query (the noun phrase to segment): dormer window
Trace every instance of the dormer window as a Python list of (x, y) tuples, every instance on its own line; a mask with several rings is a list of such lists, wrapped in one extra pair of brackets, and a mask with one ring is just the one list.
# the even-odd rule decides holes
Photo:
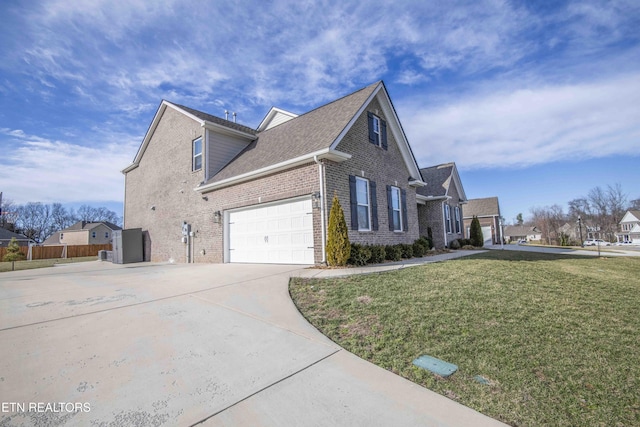
[(386, 150), (388, 149), (387, 140), (387, 125), (385, 121), (375, 114), (368, 112), (369, 142), (373, 144)]
[(373, 132), (375, 135), (375, 144), (379, 146), (381, 145), (380, 124), (380, 118), (374, 115), (373, 118), (373, 124), (372, 122), (373, 128)]
[(203, 159), (203, 152), (202, 137), (193, 140), (192, 146), (193, 144), (193, 154), (192, 171), (196, 171), (202, 169)]

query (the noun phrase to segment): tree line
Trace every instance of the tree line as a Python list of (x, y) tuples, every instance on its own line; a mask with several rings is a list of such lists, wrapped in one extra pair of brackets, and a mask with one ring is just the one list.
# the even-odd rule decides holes
[[(578, 225), (579, 217), (583, 232), (583, 238), (587, 238), (588, 234), (613, 242), (616, 241), (615, 234), (619, 228), (619, 223), (627, 210), (634, 209), (640, 210), (640, 199), (630, 200), (620, 184), (609, 185), (605, 188), (598, 186), (590, 190), (587, 195), (576, 198), (568, 202), (568, 212), (565, 213), (560, 205), (531, 208), (531, 217), (526, 225), (535, 226), (542, 234), (543, 241), (549, 244), (568, 244), (566, 232), (563, 228), (568, 223), (575, 229)], [(525, 224), (520, 213), (515, 221), (520, 225)]]
[(31, 202), (21, 205), (17, 205), (7, 200), (0, 203), (0, 227), (24, 235), (40, 244), (51, 235), (74, 224), (79, 221), (94, 222), (105, 221), (121, 226), (121, 217), (115, 212), (103, 207), (94, 207), (87, 205), (82, 205), (78, 209), (66, 208), (60, 203), (45, 204), (38, 202)]

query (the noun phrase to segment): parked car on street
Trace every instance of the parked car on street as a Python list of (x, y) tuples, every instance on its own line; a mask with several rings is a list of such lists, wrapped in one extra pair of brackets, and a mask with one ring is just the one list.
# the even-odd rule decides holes
[(601, 239), (588, 239), (584, 241), (583, 245), (586, 246), (594, 246), (598, 245), (603, 246), (609, 246), (611, 245), (610, 242), (605, 241)]

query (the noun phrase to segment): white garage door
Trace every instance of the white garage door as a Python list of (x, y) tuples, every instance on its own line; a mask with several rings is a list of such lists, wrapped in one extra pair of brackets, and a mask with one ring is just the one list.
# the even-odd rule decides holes
[(487, 226), (485, 227), (481, 227), (483, 235), (484, 242), (484, 246), (491, 245), (493, 244), (491, 229), (491, 226)]
[(293, 201), (285, 202), (230, 212), (228, 217), (229, 237), (229, 262), (263, 263), (302, 264), (314, 264), (312, 204), (310, 199), (300, 199)]

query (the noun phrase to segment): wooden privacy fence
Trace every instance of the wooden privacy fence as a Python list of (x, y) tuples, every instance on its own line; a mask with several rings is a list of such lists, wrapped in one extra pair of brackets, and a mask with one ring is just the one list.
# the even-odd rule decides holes
[[(96, 244), (92, 245), (67, 245), (65, 250), (65, 245), (55, 246), (35, 246), (31, 248), (32, 255), (31, 260), (43, 259), (64, 258), (72, 258), (93, 256), (97, 256), (99, 250), (112, 250), (111, 244)], [(7, 251), (7, 247), (0, 247), (0, 263)], [(20, 246), (20, 251), (24, 254), (26, 260), (29, 248)]]

